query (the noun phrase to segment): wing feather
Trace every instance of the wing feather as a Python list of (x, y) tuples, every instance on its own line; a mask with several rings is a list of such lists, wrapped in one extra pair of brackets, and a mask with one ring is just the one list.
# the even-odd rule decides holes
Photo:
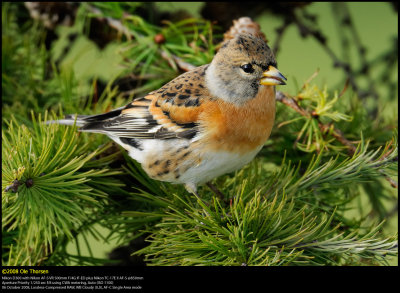
[(184, 138), (191, 139), (201, 130), (197, 121), (198, 116), (201, 111), (203, 102), (211, 99), (209, 94), (205, 86), (204, 75), (208, 65), (197, 68), (178, 77), (165, 85), (158, 90), (152, 92), (148, 95), (134, 100), (129, 104), (124, 107), (104, 114), (82, 117), (83, 125), (80, 129), (82, 131), (106, 133), (117, 137), (148, 139), (152, 138), (161, 139)]

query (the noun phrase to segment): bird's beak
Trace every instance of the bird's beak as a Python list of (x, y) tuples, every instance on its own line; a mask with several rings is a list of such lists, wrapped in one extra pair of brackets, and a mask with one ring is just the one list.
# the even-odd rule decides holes
[(278, 69), (271, 65), (270, 65), (267, 70), (263, 72), (263, 76), (264, 76), (260, 81), (261, 84), (264, 85), (283, 85), (287, 84), (285, 82), (287, 79), (282, 75)]

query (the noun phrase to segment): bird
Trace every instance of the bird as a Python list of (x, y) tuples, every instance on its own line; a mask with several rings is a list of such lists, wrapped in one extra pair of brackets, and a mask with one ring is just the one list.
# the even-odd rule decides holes
[(184, 185), (187, 191), (198, 196), (197, 186), (209, 183), (212, 179), (239, 169), (250, 162), (261, 149), (270, 135), (275, 119), (275, 101), (276, 85), (285, 85), (287, 80), (279, 70), (273, 52), (263, 39), (249, 34), (239, 34), (234, 38), (227, 40), (222, 44), (210, 63), (197, 67), (178, 76), (160, 88), (140, 97), (135, 98), (127, 105), (103, 114), (93, 115), (66, 115), (64, 119), (56, 120), (59, 124), (79, 126), (79, 131), (104, 134), (127, 150), (130, 157), (139, 162), (149, 177), (161, 181)]

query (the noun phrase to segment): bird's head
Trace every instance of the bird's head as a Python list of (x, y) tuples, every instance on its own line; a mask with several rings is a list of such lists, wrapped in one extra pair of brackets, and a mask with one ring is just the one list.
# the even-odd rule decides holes
[(267, 86), (284, 85), (286, 78), (281, 74), (277, 68), (276, 61), (272, 51), (268, 46), (263, 39), (258, 38), (251, 35), (239, 35), (235, 38), (224, 42), (217, 54), (216, 54), (206, 72), (206, 82), (211, 94), (219, 97), (229, 102), (240, 104), (256, 96), (261, 86)]

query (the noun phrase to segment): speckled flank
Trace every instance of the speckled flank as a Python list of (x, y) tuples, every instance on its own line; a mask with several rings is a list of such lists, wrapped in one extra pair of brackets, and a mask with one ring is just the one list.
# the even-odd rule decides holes
[(179, 181), (181, 174), (186, 172), (190, 168), (201, 162), (201, 158), (195, 154), (198, 152), (193, 152), (194, 146), (189, 144), (182, 146), (175, 146), (171, 145), (170, 149), (162, 154), (156, 153), (150, 153), (147, 157), (146, 164), (141, 165), (151, 178), (159, 180), (174, 182)]

